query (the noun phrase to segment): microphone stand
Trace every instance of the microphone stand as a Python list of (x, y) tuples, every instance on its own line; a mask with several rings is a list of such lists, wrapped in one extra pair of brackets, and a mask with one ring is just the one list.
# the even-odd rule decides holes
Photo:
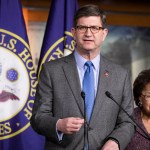
[(118, 103), (113, 97), (111, 93), (108, 91), (105, 92), (105, 93), (107, 97), (113, 100), (119, 107), (120, 108), (122, 109), (131, 120), (131, 122), (132, 120), (135, 126), (136, 126), (145, 134), (146, 138), (148, 138), (149, 141), (150, 139), (150, 137), (148, 137), (147, 133), (140, 127), (138, 123), (134, 120), (132, 116), (130, 116), (124, 108), (119, 104)]
[(83, 98), (84, 102), (84, 122), (85, 120), (84, 127), (84, 146), (83, 150), (86, 150), (87, 142), (87, 129), (88, 125), (86, 119), (86, 111), (85, 98), (85, 93), (83, 90), (81, 93), (81, 97)]

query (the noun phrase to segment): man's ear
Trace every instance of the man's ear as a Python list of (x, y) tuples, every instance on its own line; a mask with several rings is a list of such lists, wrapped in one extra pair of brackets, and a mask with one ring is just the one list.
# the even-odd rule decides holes
[(72, 27), (71, 32), (73, 36), (74, 40), (76, 40), (75, 32), (76, 32), (75, 28), (73, 28)]
[(103, 41), (104, 41), (108, 33), (108, 29), (106, 28), (104, 29), (103, 30)]

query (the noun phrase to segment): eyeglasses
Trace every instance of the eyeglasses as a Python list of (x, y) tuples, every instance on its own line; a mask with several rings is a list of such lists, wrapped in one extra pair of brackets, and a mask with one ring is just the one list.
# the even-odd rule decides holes
[(103, 27), (95, 26), (89, 26), (91, 27), (86, 26), (78, 25), (80, 26), (76, 26), (76, 28), (80, 33), (84, 33), (87, 32), (88, 29), (90, 29), (90, 31), (94, 34), (98, 33), (99, 31), (105, 29)]
[(150, 93), (149, 95), (143, 94), (141, 94), (144, 98), (146, 101), (150, 101)]

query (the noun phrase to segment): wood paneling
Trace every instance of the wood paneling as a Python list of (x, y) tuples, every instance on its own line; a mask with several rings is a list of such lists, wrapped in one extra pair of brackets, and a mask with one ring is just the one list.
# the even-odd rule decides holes
[(48, 17), (49, 11), (44, 9), (30, 9), (28, 10), (29, 16), (28, 17), (29, 21), (33, 21), (46, 22)]
[(150, 16), (146, 15), (129, 14), (123, 14), (119, 13), (115, 14), (111, 13), (112, 14), (108, 14), (107, 17), (107, 21), (108, 25), (116, 25), (129, 26), (133, 26), (138, 27), (136, 26), (143, 27), (150, 27)]
[[(107, 21), (109, 25), (118, 25), (135, 26), (150, 27), (150, 2), (148, 1), (139, 2), (137, 1), (129, 1), (106, 0), (78, 0), (80, 6), (90, 3), (94, 4), (99, 5), (100, 8), (107, 12)], [(25, 8), (28, 8), (28, 17), (29, 21), (42, 21), (46, 22), (47, 20), (48, 15), (51, 3), (51, 0), (22, 0), (22, 3)]]

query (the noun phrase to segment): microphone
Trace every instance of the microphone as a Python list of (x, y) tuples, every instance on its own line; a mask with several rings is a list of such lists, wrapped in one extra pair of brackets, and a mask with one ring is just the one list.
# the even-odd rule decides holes
[(138, 124), (133, 118), (133, 117), (129, 115), (127, 111), (115, 100), (112, 95), (109, 91), (106, 91), (105, 93), (107, 97), (114, 101), (119, 107), (120, 109), (121, 107), (121, 111), (122, 109), (131, 120), (134, 124), (136, 126), (146, 135), (146, 139), (147, 137), (149, 141), (150, 139), (150, 138), (147, 134)]
[(84, 150), (86, 150), (87, 146), (87, 138), (86, 138), (88, 133), (87, 130), (88, 127), (89, 129), (89, 126), (86, 120), (86, 111), (85, 98), (85, 93), (83, 90), (81, 93), (81, 96), (84, 102), (84, 121), (85, 119), (84, 128)]
[(85, 92), (83, 90), (81, 93), (81, 96), (84, 102), (84, 119), (87, 126), (87, 127), (91, 129), (89, 126), (89, 125), (86, 119), (86, 110), (85, 97)]

